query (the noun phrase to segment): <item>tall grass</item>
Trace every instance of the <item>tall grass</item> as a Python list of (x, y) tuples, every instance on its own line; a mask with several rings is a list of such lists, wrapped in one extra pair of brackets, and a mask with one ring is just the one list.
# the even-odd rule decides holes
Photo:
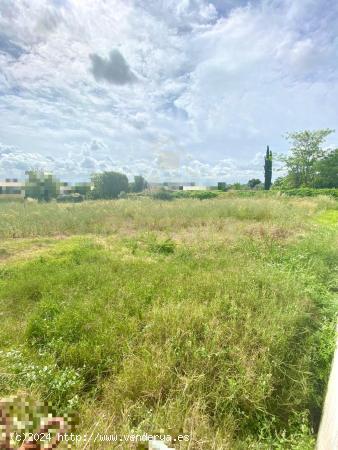
[(58, 204), (54, 203), (44, 204), (32, 203), (4, 202), (0, 203), (0, 238), (10, 238), (82, 234), (86, 233), (103, 234), (108, 234), (126, 231), (143, 230), (166, 230), (171, 231), (196, 225), (202, 225), (214, 222), (221, 225), (223, 220), (230, 218), (245, 220), (264, 221), (269, 220), (293, 224), (294, 221), (302, 221), (316, 209), (334, 208), (336, 204), (335, 200), (325, 199), (313, 200), (266, 198), (220, 198), (203, 202), (193, 199), (183, 199), (172, 202), (156, 202), (147, 198), (141, 198), (133, 200), (91, 201), (78, 204)]
[[(0, 377), (0, 388), (4, 394), (25, 390), (53, 402), (61, 412), (74, 407), (81, 412), (81, 429), (85, 434), (92, 430), (109, 433), (154, 432), (162, 429), (173, 434), (181, 430), (190, 435), (190, 442), (176, 446), (183, 449), (268, 449), (272, 448), (309, 449), (314, 447), (313, 429), (317, 426), (334, 343), (334, 271), (337, 258), (337, 228), (313, 221), (318, 212), (336, 204), (322, 199), (255, 199), (176, 200), (171, 203), (160, 203), (146, 199), (97, 202), (68, 206), (54, 204), (21, 206), (7, 205), (1, 217), (17, 231), (13, 234), (1, 226), (3, 236), (29, 237), (63, 234), (83, 234), (63, 240), (57, 239), (50, 251), (23, 260), (17, 254), (17, 259), (0, 265), (0, 310), (5, 319), (0, 331), (2, 373)], [(113, 444), (91, 443), (86, 448), (111, 448)], [(122, 443), (113, 448), (135, 448)]]

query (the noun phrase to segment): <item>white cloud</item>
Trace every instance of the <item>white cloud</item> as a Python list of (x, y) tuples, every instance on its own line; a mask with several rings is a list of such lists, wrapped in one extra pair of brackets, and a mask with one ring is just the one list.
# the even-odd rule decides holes
[[(90, 169), (98, 170), (104, 167), (130, 167), (131, 172), (136, 170), (135, 161), (143, 161), (140, 167), (155, 177), (181, 176), (183, 171), (192, 177), (231, 176), (245, 180), (251, 167), (255, 172), (254, 158), (269, 143), (273, 151), (283, 152), (286, 148), (282, 136), (288, 130), (307, 128), (334, 127), (336, 122), (336, 105), (338, 98), (338, 14), (338, 4), (332, 0), (317, 2), (313, 0), (209, 0), (108, 0), (100, 2), (93, 0), (2, 0), (0, 4), (0, 133), (2, 142), (22, 149), (18, 161), (13, 155), (4, 164), (9, 172), (19, 165), (34, 164), (39, 157), (42, 166), (50, 164), (49, 156), (54, 157), (60, 170), (73, 176), (87, 174)], [(95, 55), (106, 70), (92, 74), (93, 65), (89, 55)], [(113, 50), (122, 57), (107, 59)], [(128, 83), (135, 75), (138, 83)]]
[(211, 184), (218, 180), (230, 182), (243, 179), (244, 173), (244, 181), (253, 177), (261, 177), (264, 154), (258, 154), (245, 166), (240, 165), (233, 159), (229, 158), (217, 161), (213, 164), (201, 161), (188, 154), (183, 157), (177, 153), (168, 151), (158, 152), (155, 158), (144, 158), (130, 159), (126, 162), (121, 158), (113, 158), (109, 156), (109, 149), (102, 143), (96, 140), (84, 145), (79, 151), (71, 150), (63, 157), (53, 157), (45, 156), (37, 152), (31, 153), (24, 152), (17, 148), (5, 146), (0, 143), (0, 178), (6, 178), (9, 172), (13, 176), (23, 179), (26, 171), (32, 169), (50, 171), (63, 180), (89, 179), (93, 173), (112, 170), (124, 173), (132, 180), (133, 176), (141, 174), (149, 181), (200, 181)]

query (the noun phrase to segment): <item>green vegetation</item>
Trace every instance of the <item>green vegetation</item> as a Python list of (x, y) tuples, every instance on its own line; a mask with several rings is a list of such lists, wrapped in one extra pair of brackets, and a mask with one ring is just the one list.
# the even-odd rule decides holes
[(141, 176), (134, 176), (134, 182), (130, 183), (129, 184), (127, 176), (121, 173), (115, 172), (104, 172), (95, 174), (92, 179), (93, 189), (88, 196), (93, 199), (107, 199), (124, 198), (128, 192), (139, 193), (145, 190), (149, 186), (145, 179)]
[(91, 190), (91, 183), (87, 182), (76, 182), (72, 188), (73, 192), (73, 193), (82, 195), (83, 197), (87, 197), (89, 194)]
[(134, 176), (134, 182), (129, 184), (129, 191), (131, 192), (138, 193), (143, 192), (146, 188), (147, 190), (148, 185), (147, 181), (143, 178), (145, 177), (138, 175), (140, 176)]
[(225, 191), (229, 188), (228, 187), (226, 182), (218, 182), (217, 187), (218, 190), (221, 191)]
[(316, 188), (337, 188), (338, 184), (338, 148), (331, 151), (320, 160), (315, 163), (315, 180), (314, 184)]
[[(274, 196), (271, 191), (269, 195), (238, 199), (225, 193), (203, 202), (185, 198), (167, 202), (144, 197), (111, 201), (91, 201), (75, 204), (43, 203), (3, 203), (0, 210), (0, 314), (5, 317), (0, 332), (1, 396), (23, 392), (52, 401), (60, 412), (74, 408), (80, 412), (80, 430), (87, 434), (94, 431), (112, 434), (153, 432), (162, 429), (172, 433), (181, 430), (191, 435), (192, 444), (182, 443), (180, 449), (314, 449), (313, 427), (317, 427), (334, 344), (337, 241), (337, 201), (329, 197), (305, 198)], [(113, 444), (91, 443), (86, 449), (111, 449)]]
[(92, 179), (94, 188), (91, 192), (91, 198), (98, 199), (109, 199), (118, 198), (118, 196), (122, 191), (127, 192), (129, 188), (128, 179), (126, 175), (116, 172), (104, 172), (95, 174)]
[(84, 201), (84, 196), (78, 193), (70, 193), (72, 194), (68, 194), (60, 195), (56, 198), (57, 202), (72, 203), (78, 203)]
[(25, 186), (25, 196), (42, 201), (49, 201), (53, 198), (57, 197), (60, 191), (60, 186), (58, 180), (51, 174), (45, 174), (44, 172), (36, 171), (29, 171), (25, 174), (28, 175)]
[(151, 194), (151, 197), (156, 200), (169, 201), (173, 200), (174, 198), (174, 192), (163, 189), (159, 189), (161, 190), (156, 191)]
[(262, 183), (260, 179), (257, 179), (253, 178), (248, 181), (248, 187), (252, 189), (256, 188), (261, 185), (262, 185)]
[(336, 198), (338, 198), (338, 189), (320, 189), (308, 188), (302, 187), (304, 188), (284, 189), (280, 192), (288, 196), (310, 197), (321, 196), (319, 195), (326, 196), (330, 196)]
[(337, 149), (324, 149), (323, 147), (325, 140), (335, 130), (325, 129), (313, 131), (306, 130), (301, 132), (289, 133), (286, 136), (291, 143), (290, 155), (286, 156), (280, 156), (280, 160), (284, 162), (286, 168), (288, 173), (285, 177), (277, 179), (275, 184), (282, 188), (299, 188), (303, 187), (316, 188), (338, 188), (338, 182)]
[(267, 146), (266, 154), (265, 158), (264, 167), (264, 189), (268, 191), (271, 187), (272, 181), (272, 153), (269, 148), (269, 146)]
[[(66, 182), (60, 182), (53, 174), (45, 173), (41, 171), (32, 170), (26, 172), (27, 178), (25, 182), (25, 197), (38, 200), (39, 202), (43, 201), (48, 202), (55, 198), (58, 202), (71, 203), (81, 202), (85, 199), (109, 199), (124, 198), (128, 192), (139, 193), (143, 192), (148, 186), (147, 181), (141, 176), (134, 176), (134, 182), (130, 183), (126, 175), (116, 172), (106, 172), (94, 174), (91, 183), (87, 182), (77, 182), (72, 186)], [(59, 188), (62, 186), (66, 188), (66, 193)]]
[(189, 198), (194, 199), (205, 200), (215, 198), (219, 195), (219, 192), (215, 191), (210, 191), (206, 190), (202, 191), (185, 191), (181, 190), (183, 191), (177, 191), (172, 194), (176, 198)]

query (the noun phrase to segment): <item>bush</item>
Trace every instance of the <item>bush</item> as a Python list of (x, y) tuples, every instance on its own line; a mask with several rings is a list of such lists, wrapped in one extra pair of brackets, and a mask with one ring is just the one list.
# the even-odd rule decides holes
[(214, 198), (218, 196), (220, 192), (210, 191), (175, 191), (177, 192), (173, 193), (174, 197), (177, 198), (185, 198), (198, 199), (202, 200)]
[(218, 182), (217, 189), (221, 191), (225, 191), (224, 192), (228, 190), (228, 187), (226, 182)]
[(154, 253), (166, 254), (166, 255), (174, 253), (175, 249), (175, 244), (172, 240), (172, 239), (168, 238), (163, 241), (157, 241), (156, 238), (149, 244), (149, 250)]
[(124, 191), (121, 191), (118, 196), (118, 199), (124, 199), (128, 198), (128, 194)]
[(165, 190), (161, 190), (152, 194), (152, 198), (158, 200), (170, 201), (174, 199), (174, 196), (172, 192)]
[(74, 194), (67, 194), (59, 195), (57, 198), (57, 202), (68, 203), (78, 203), (83, 201), (84, 199), (83, 195), (76, 193), (72, 193)]
[(92, 180), (94, 187), (93, 191), (90, 192), (90, 196), (95, 199), (109, 199), (118, 198), (118, 195), (123, 191), (128, 192), (129, 188), (129, 184), (127, 176), (121, 173), (110, 171), (112, 172), (106, 172), (95, 174)]
[(198, 191), (192, 193), (192, 198), (195, 198), (201, 200), (211, 199), (217, 197), (217, 193), (212, 191)]
[(303, 188), (285, 189), (280, 190), (280, 192), (288, 196), (312, 197), (314, 197), (319, 195), (323, 195), (330, 196), (336, 198), (338, 198), (338, 188), (326, 189), (304, 188), (306, 187)]
[(130, 183), (130, 191), (135, 193), (139, 193), (144, 191), (144, 190), (148, 188), (148, 184), (146, 180), (142, 177), (144, 176), (134, 176), (134, 182), (132, 183)]

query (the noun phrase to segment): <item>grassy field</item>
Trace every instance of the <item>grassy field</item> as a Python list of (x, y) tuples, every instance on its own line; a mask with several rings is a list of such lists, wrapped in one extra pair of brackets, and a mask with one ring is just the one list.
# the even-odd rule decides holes
[[(163, 202), (145, 198), (75, 204), (0, 203), (0, 386), (1, 396), (18, 394), (51, 401), (60, 413), (74, 409), (80, 412), (79, 432), (89, 435), (92, 431), (104, 434), (153, 433), (162, 430), (167, 434), (182, 432), (190, 435), (190, 441), (175, 445), (181, 449), (313, 449), (334, 343), (334, 326), (337, 309), (338, 207), (336, 201), (325, 197), (309, 198), (220, 198), (204, 201), (185, 199)], [(136, 449), (135, 444), (87, 442), (85, 449)]]

